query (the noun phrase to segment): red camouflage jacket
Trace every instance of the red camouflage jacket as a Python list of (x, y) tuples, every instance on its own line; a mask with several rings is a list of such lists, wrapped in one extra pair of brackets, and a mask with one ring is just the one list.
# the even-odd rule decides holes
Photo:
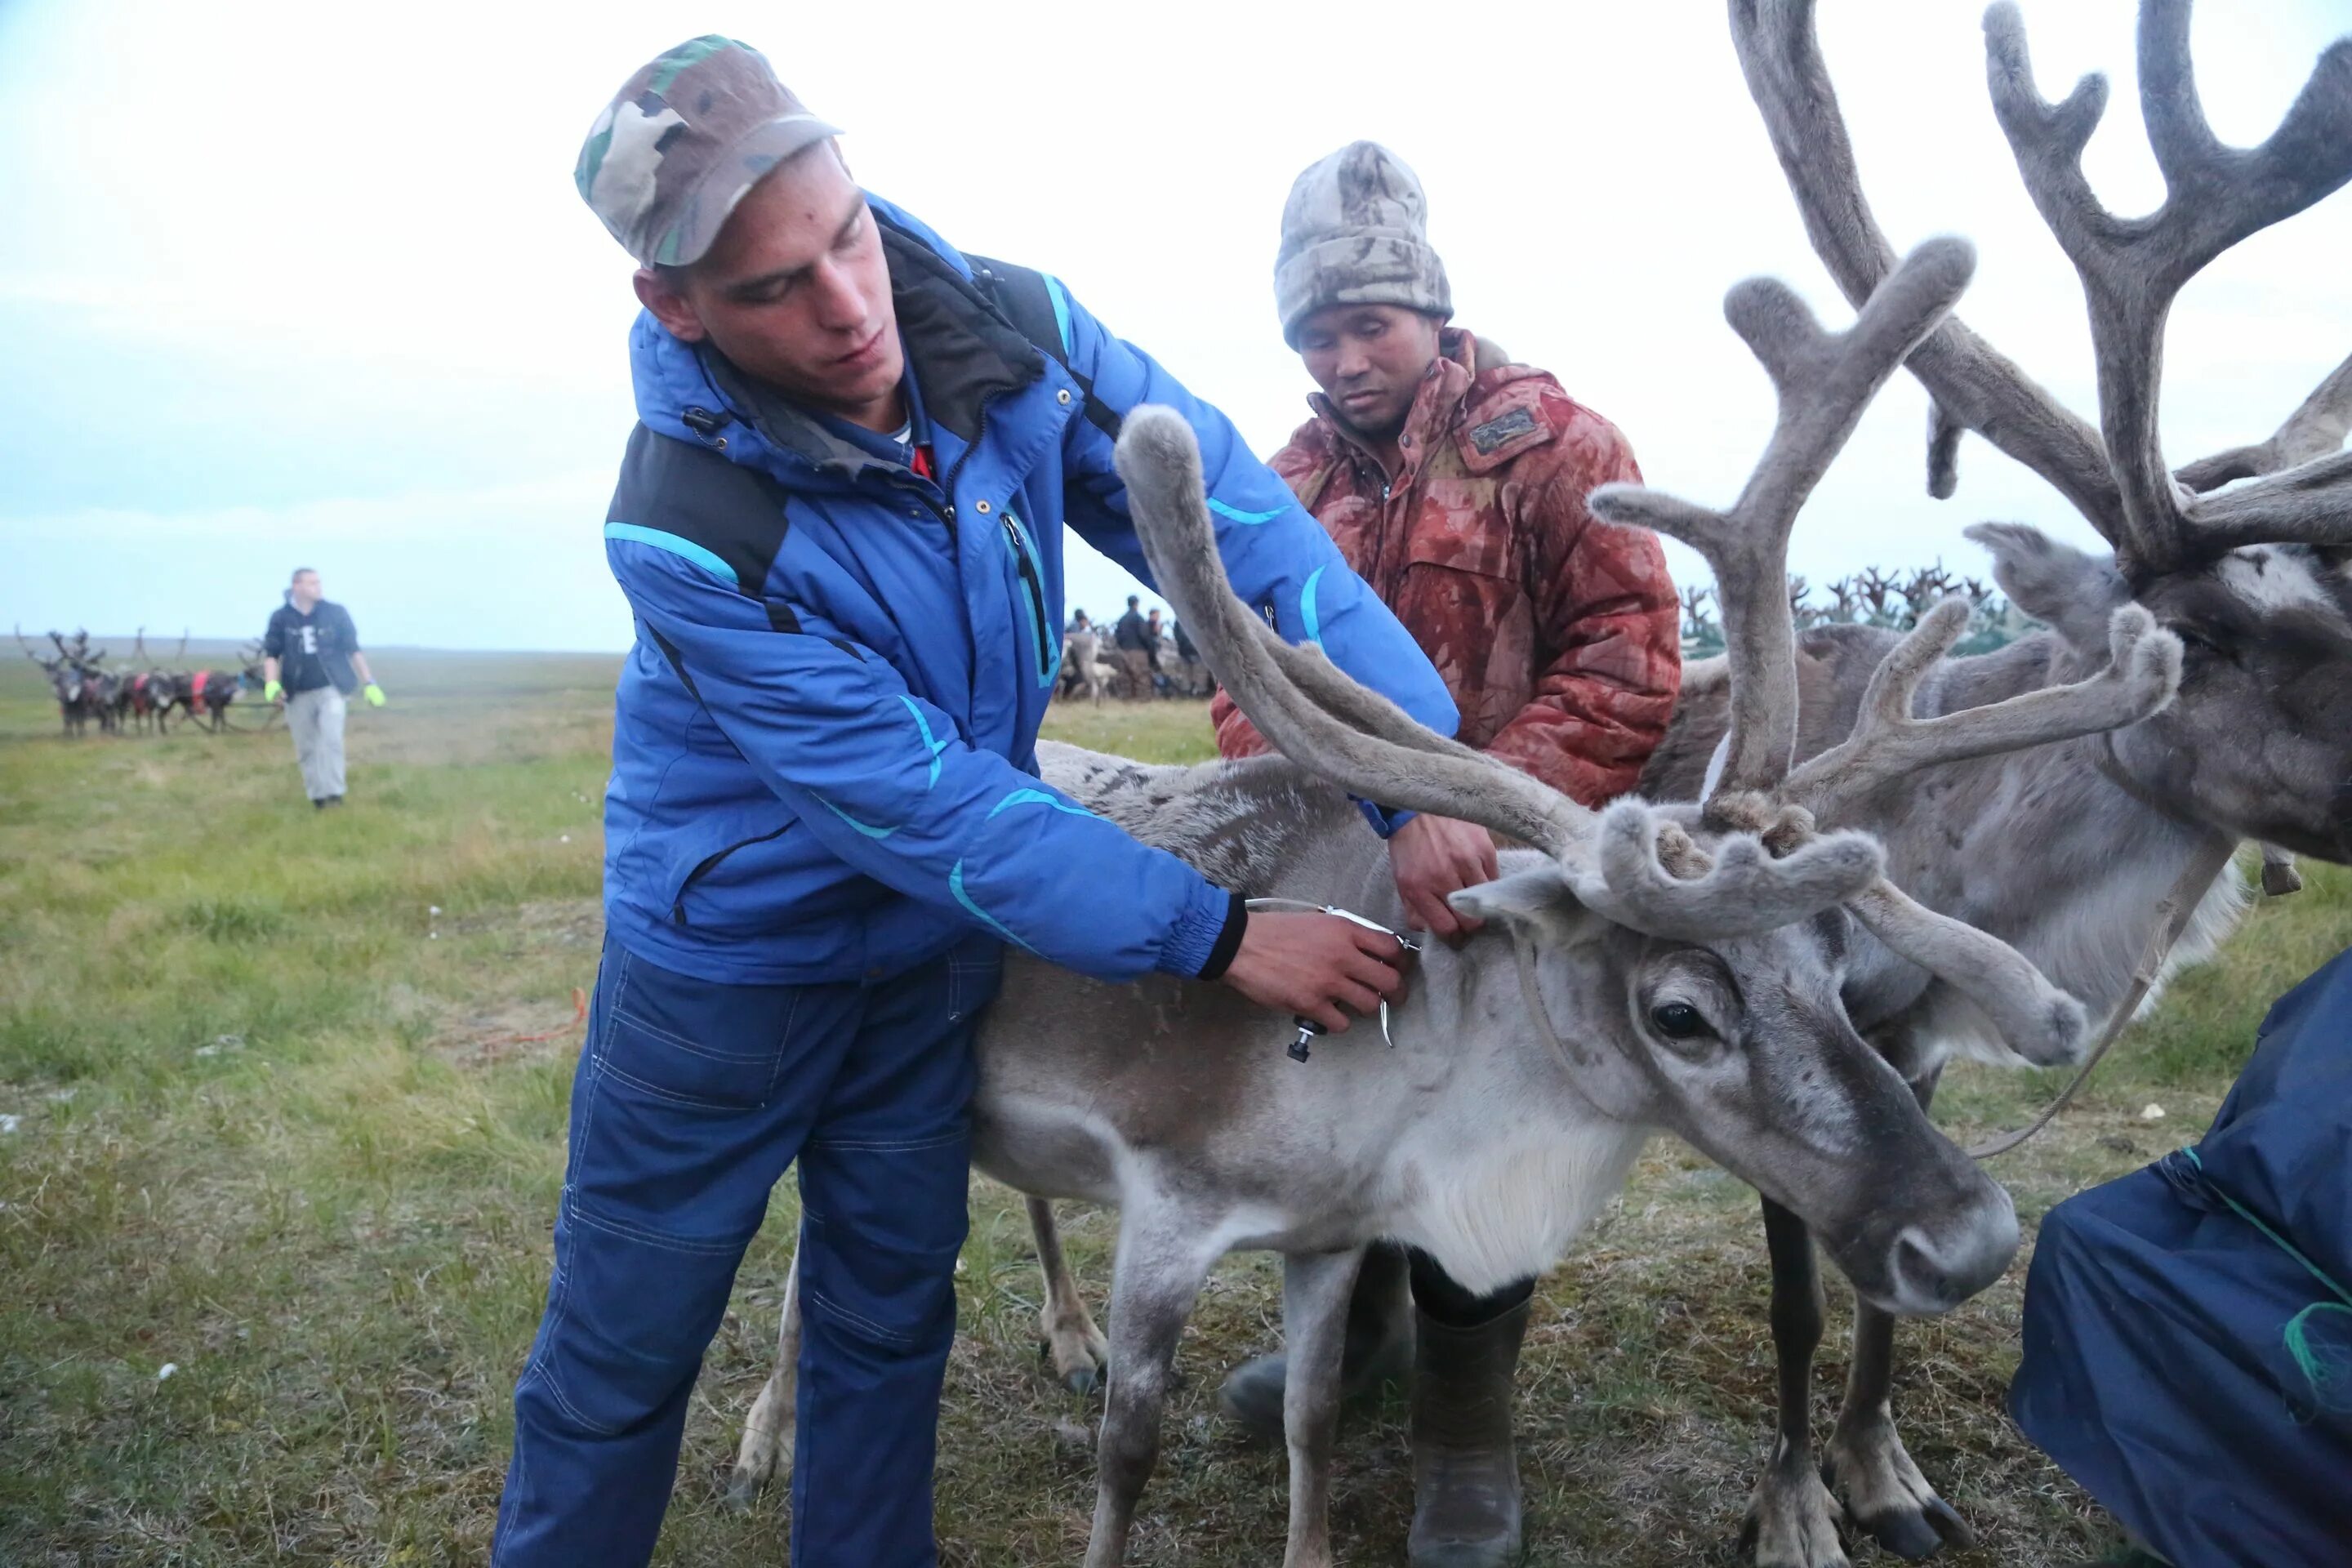
[[(1517, 766), (1590, 806), (1631, 791), (1670, 721), (1680, 684), (1679, 605), (1657, 538), (1646, 531), (1607, 524), (1591, 516), (1583, 499), (1600, 483), (1641, 480), (1629, 444), (1611, 423), (1571, 399), (1550, 374), (1521, 364), (1478, 366), (1478, 342), (1469, 332), (1448, 329), (1400, 437), (1404, 468), (1391, 485), (1372, 456), (1344, 433), (1320, 394), (1309, 397), (1316, 415), (1269, 463), (1331, 535), (1346, 560), (1392, 610), (1435, 664), (1463, 715), (1457, 738)], [(1211, 709), (1220, 753), (1232, 758), (1265, 752), (1265, 742), (1221, 689)]]

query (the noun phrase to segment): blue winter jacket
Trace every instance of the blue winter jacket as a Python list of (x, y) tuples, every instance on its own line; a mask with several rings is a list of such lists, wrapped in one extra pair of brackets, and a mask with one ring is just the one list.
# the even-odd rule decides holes
[(936, 484), (640, 315), (631, 341), (638, 416), (605, 529), (607, 558), (634, 613), (638, 635), (618, 688), (614, 772), (607, 794), (605, 901), (609, 929), (623, 945), (660, 965), (717, 983), (796, 984), (882, 977), (933, 957), (975, 926), (1074, 970), (1116, 981), (1152, 970), (1196, 975), (1238, 932), (1237, 900), (1184, 864), (1087, 812), (1037, 779), (1034, 744), (1059, 670), (1065, 524), (1139, 576), (1147, 572), (1112, 459), (1117, 416), (1145, 402), (1175, 406), (1198, 433), (1224, 563), (1237, 591), (1294, 640), (1318, 640), (1339, 664), (1443, 734), (1458, 722), (1443, 682), (1411, 638), (1224, 418), (1047, 281), (1062, 356), (1045, 354), (1010, 322), (971, 263), (914, 219), (875, 199), (911, 384), (935, 455)]

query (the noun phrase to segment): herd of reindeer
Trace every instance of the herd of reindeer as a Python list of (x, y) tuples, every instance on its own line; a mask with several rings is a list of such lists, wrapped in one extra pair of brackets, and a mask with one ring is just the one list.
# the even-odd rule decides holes
[(48, 680), (67, 737), (83, 736), (94, 721), (101, 733), (164, 732), (175, 713), (213, 732), (231, 727), (231, 711), (247, 688), (257, 690), (261, 682), (261, 650), (258, 642), (244, 646), (236, 670), (178, 668), (186, 654), (186, 635), (168, 662), (151, 666), (142, 630), (125, 668), (109, 668), (110, 655), (104, 648), (93, 649), (86, 628), (68, 638), (53, 629), (46, 635), (55, 652), (51, 656), (26, 639), (19, 627), (16, 637), (26, 657), (41, 666)]

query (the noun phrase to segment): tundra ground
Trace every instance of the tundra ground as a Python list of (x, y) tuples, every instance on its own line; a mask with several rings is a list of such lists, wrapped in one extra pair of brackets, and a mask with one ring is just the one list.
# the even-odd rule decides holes
[[(351, 805), (321, 815), (303, 802), (285, 733), (62, 741), (30, 665), (0, 675), (0, 1562), (11, 1564), (425, 1564), (483, 1560), (511, 1426), (507, 1397), (540, 1310), (575, 1036), (517, 1041), (564, 1024), (598, 952), (599, 797), (607, 765), (612, 658), (380, 654), (393, 708), (352, 710)], [(1539, 1296), (1519, 1404), (1534, 1564), (1728, 1565), (1748, 1485), (1768, 1446), (1771, 1366), (1753, 1194), (1664, 1141)], [(1036, 1281), (1018, 1200), (978, 1180), (943, 1425), (939, 1521), (950, 1563), (985, 1566), (1076, 1562), (1092, 1508), (1091, 1400), (1063, 1391), (1035, 1354)], [(2181, 983), (2074, 1111), (2000, 1167), (2030, 1226), (2053, 1202), (2193, 1139), (2217, 1107), (2270, 1000), (2352, 939), (2352, 879), (2319, 868), (2301, 898), (2259, 908), (2217, 963)], [(2000, 1285), (1944, 1321), (1906, 1329), (1898, 1406), (1915, 1456), (1983, 1537), (1953, 1568), (2080, 1563), (2109, 1542), (2105, 1517), (2009, 1426), (2001, 1398), (2014, 1363), (2023, 1262)], [(1214, 1276), (1182, 1349), (1161, 1466), (1142, 1507), (1134, 1560), (1146, 1565), (1271, 1563), (1285, 1521), (1281, 1457), (1245, 1445), (1213, 1415), (1223, 1369), (1276, 1339), (1279, 1270), (1265, 1258), (1235, 1258)], [(787, 1184), (750, 1256), (696, 1399), (661, 1562), (710, 1566), (782, 1561), (782, 1502), (731, 1514), (719, 1499), (740, 1421), (768, 1368), (795, 1208)], [(1341, 1442), (1335, 1541), (1347, 1563), (1401, 1563), (1411, 1488), (1401, 1405), (1352, 1418)], [(1211, 750), (1200, 704), (1069, 710), (1055, 734), (1151, 760), (1200, 760)], [(1961, 1070), (1937, 1110), (1964, 1137), (2020, 1121), (2056, 1087), (2053, 1077)], [(1065, 1215), (1075, 1267), (1093, 1300), (1104, 1298), (1114, 1217), (1071, 1208)], [(1843, 1367), (1841, 1310), (1817, 1383), (1824, 1426)]]

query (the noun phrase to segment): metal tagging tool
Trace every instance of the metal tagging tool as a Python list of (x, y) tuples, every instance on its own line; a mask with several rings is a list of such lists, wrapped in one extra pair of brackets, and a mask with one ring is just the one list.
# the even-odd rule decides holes
[[(1246, 899), (1247, 909), (1281, 908), (1306, 912), (1318, 912), (1342, 919), (1360, 927), (1391, 936), (1406, 952), (1418, 953), (1422, 951), (1421, 940), (1405, 932), (1395, 931), (1360, 914), (1328, 903), (1319, 905), (1302, 900), (1276, 898)], [(1310, 1059), (1310, 1042), (1327, 1032), (1325, 1026), (1307, 1018), (1294, 1016), (1298, 1032), (1286, 1051), (1291, 1059), (1304, 1063)], [(1395, 1043), (1390, 1032), (1388, 1002), (1382, 997), (1378, 1015), (1383, 1038), (1392, 1050)]]

